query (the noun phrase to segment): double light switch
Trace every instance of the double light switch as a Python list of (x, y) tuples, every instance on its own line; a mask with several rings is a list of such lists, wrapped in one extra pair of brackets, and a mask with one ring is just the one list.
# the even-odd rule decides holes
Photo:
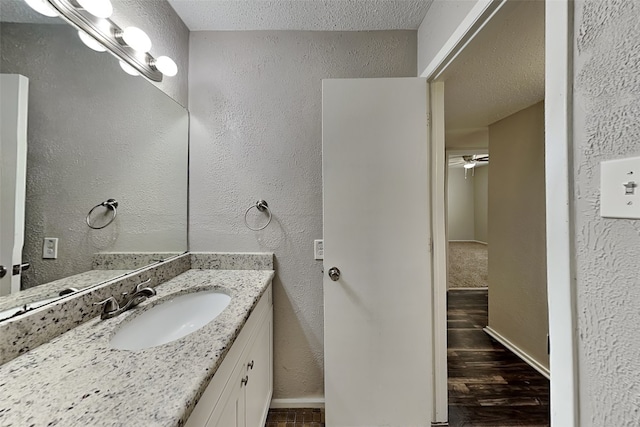
[(640, 219), (640, 156), (635, 158), (621, 159), (601, 162), (601, 199), (600, 208), (602, 217)]

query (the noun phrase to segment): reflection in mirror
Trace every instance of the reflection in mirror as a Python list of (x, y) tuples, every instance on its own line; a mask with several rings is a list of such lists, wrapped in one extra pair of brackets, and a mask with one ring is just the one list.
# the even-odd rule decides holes
[[(6, 247), (2, 247), (0, 265), (11, 267), (28, 263), (30, 267), (17, 275), (19, 292), (11, 292), (12, 270), (1, 280), (0, 319), (46, 303), (53, 299), (121, 275), (129, 271), (185, 251), (187, 247), (187, 181), (188, 115), (186, 110), (146, 80), (125, 74), (109, 53), (99, 53), (88, 48), (80, 41), (76, 30), (56, 18), (46, 18), (31, 11), (22, 0), (3, 0), (0, 12), (0, 71), (3, 76), (3, 92), (5, 75), (23, 75), (28, 81), (26, 139), (26, 188), (24, 199), (24, 224), (2, 224), (2, 241), (17, 240), (18, 232), (9, 237), (7, 230), (24, 230), (24, 246), (16, 259)], [(8, 207), (4, 197), (6, 181), (3, 171), (1, 221), (5, 221), (14, 207)], [(111, 199), (117, 200), (117, 215), (114, 207), (103, 203)], [(3, 160), (8, 139), (3, 131)], [(113, 222), (101, 229), (109, 220), (114, 216)], [(17, 211), (21, 202), (17, 196)]]

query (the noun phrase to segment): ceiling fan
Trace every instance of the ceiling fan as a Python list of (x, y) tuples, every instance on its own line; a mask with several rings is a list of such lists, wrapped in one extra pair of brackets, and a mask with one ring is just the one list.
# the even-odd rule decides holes
[(466, 169), (472, 169), (480, 162), (489, 162), (489, 154), (480, 154), (478, 155), (466, 155), (454, 157), (450, 158), (449, 166), (455, 166), (462, 165)]

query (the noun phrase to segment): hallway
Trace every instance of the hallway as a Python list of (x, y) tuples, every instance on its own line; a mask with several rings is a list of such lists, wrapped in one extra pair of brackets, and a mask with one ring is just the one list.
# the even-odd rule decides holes
[(482, 329), (487, 325), (488, 313), (487, 290), (459, 290), (448, 292), (448, 359), (449, 423), (450, 427), (473, 426), (523, 426), (536, 427), (549, 425), (549, 381), (511, 352), (488, 336)]

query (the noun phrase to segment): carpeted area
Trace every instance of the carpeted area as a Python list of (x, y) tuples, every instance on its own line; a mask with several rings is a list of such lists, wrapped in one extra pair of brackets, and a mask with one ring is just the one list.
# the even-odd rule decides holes
[(482, 243), (470, 242), (449, 242), (449, 271), (448, 269), (449, 288), (481, 288), (488, 287), (488, 246)]

